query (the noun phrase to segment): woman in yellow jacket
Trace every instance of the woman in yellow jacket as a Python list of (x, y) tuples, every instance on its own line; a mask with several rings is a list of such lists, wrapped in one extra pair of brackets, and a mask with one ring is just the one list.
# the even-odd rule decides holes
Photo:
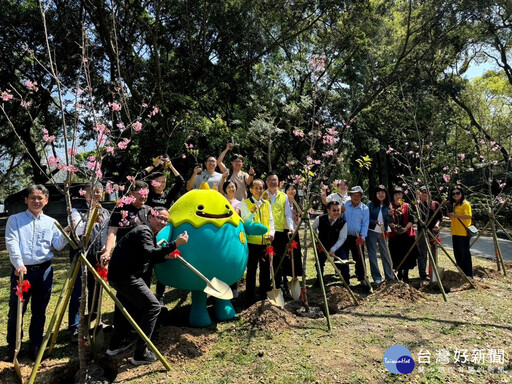
[(451, 230), (454, 255), (457, 263), (467, 276), (473, 277), (473, 270), (470, 249), (470, 238), (467, 232), (467, 228), (471, 225), (472, 214), (471, 205), (465, 198), (464, 192), (460, 187), (456, 186), (451, 189), (449, 198), (453, 211), (447, 214), (451, 221)]

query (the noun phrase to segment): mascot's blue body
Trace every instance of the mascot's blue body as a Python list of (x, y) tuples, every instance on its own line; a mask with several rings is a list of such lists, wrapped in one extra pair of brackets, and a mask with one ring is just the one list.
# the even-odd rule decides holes
[[(211, 191), (205, 183), (198, 189), (190, 191), (181, 197), (169, 210), (169, 223), (157, 236), (157, 241), (164, 240), (171, 243), (182, 233), (187, 231), (189, 238), (188, 243), (180, 246), (179, 250), (182, 257), (209, 279), (216, 278), (230, 285), (236, 282), (242, 277), (247, 265), (248, 255), (247, 237), (245, 233), (252, 235), (263, 235), (267, 231), (266, 227), (260, 224), (251, 222), (245, 223), (233, 209), (227, 199), (215, 190)], [(206, 307), (207, 294), (203, 292), (207, 284), (180, 261), (174, 259), (155, 265), (156, 276), (161, 283), (181, 289), (192, 291), (192, 307), (188, 324), (198, 327), (203, 327), (212, 323)], [(236, 314), (230, 300), (216, 299), (215, 312), (217, 319), (221, 321), (233, 318)]]

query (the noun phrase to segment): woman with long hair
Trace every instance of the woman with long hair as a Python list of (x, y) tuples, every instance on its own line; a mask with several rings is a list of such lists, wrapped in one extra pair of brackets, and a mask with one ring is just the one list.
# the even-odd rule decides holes
[(398, 187), (394, 189), (392, 207), (392, 219), (389, 225), (392, 230), (389, 241), (389, 246), (394, 269), (399, 268), (397, 278), (407, 283), (409, 280), (408, 272), (416, 266), (416, 260), (419, 254), (415, 244), (414, 218), (409, 204), (403, 202), (403, 192), (402, 188)]
[(468, 277), (473, 277), (473, 270), (470, 249), (470, 237), (467, 232), (467, 228), (471, 225), (472, 213), (471, 205), (465, 198), (465, 194), (461, 187), (456, 186), (451, 189), (449, 196), (449, 201), (453, 210), (447, 214), (451, 221), (451, 230), (453, 246), (453, 250), (456, 261), (459, 266)]
[(390, 262), (390, 256), (387, 251), (387, 239), (386, 235), (388, 231), (389, 227), (388, 223), (391, 219), (390, 210), (390, 203), (387, 188), (383, 185), (378, 185), (374, 190), (371, 200), (367, 205), (370, 211), (369, 228), (366, 240), (370, 265), (371, 274), (374, 282), (378, 284), (382, 283), (382, 279), (377, 260), (377, 246), (378, 246), (386, 280), (393, 280), (394, 276)]

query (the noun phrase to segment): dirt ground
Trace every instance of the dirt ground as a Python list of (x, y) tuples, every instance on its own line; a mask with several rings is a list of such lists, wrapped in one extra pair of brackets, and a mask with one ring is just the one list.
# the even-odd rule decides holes
[[(512, 341), (512, 281), (512, 264), (508, 263), (509, 278), (495, 270), (493, 263), (482, 261), (475, 268), (474, 288), (457, 272), (446, 269), (442, 282), (449, 301), (443, 301), (438, 284), (421, 282), (414, 278), (410, 285), (402, 282), (383, 282), (371, 295), (359, 286), (354, 289), (354, 296), (333, 277), (328, 281), (325, 290), (333, 330), (328, 331), (324, 299), (321, 288), (307, 288), (308, 308), (300, 301), (287, 300), (284, 310), (273, 305), (267, 300), (260, 301), (248, 307), (244, 306), (244, 289), (240, 287), (241, 296), (234, 301), (238, 314), (236, 321), (216, 323), (204, 328), (191, 328), (186, 326), (189, 304), (169, 308), (154, 340), (157, 347), (173, 368), (168, 373), (159, 362), (134, 368), (129, 362), (133, 349), (112, 358), (104, 356), (91, 362), (91, 377), (88, 383), (127, 383), (224, 382), (315, 382), (352, 383), (395, 382), (442, 383), (446, 382), (505, 383), (512, 377), (511, 345)], [(386, 371), (382, 361), (384, 351), (393, 344), (407, 344), (414, 356), (426, 347), (432, 352), (444, 348), (452, 351), (456, 348), (503, 348), (505, 353), (504, 374), (491, 373), (491, 364), (485, 365), (485, 373), (457, 372), (453, 375), (437, 373), (438, 364), (433, 364), (422, 374), (419, 369), (407, 376), (394, 375)], [(36, 383), (72, 383), (78, 368), (76, 348), (61, 340), (57, 346), (61, 351), (60, 358), (48, 357), (41, 363)], [(18, 383), (11, 363), (0, 362), (0, 383)], [(20, 361), (25, 383), (31, 371), (31, 362), (23, 352)], [(261, 368), (263, 362), (270, 367)]]

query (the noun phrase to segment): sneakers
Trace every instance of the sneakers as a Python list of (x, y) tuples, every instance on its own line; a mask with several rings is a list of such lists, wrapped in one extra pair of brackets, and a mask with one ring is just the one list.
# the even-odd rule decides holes
[(127, 340), (124, 340), (119, 343), (114, 343), (110, 345), (106, 352), (106, 354), (110, 356), (114, 356), (128, 349), (132, 344), (133, 343)]
[(138, 366), (138, 365), (149, 364), (155, 362), (157, 359), (155, 355), (152, 351), (147, 348), (142, 352), (144, 353), (138, 353), (136, 352), (132, 358), (130, 360), (132, 364)]

